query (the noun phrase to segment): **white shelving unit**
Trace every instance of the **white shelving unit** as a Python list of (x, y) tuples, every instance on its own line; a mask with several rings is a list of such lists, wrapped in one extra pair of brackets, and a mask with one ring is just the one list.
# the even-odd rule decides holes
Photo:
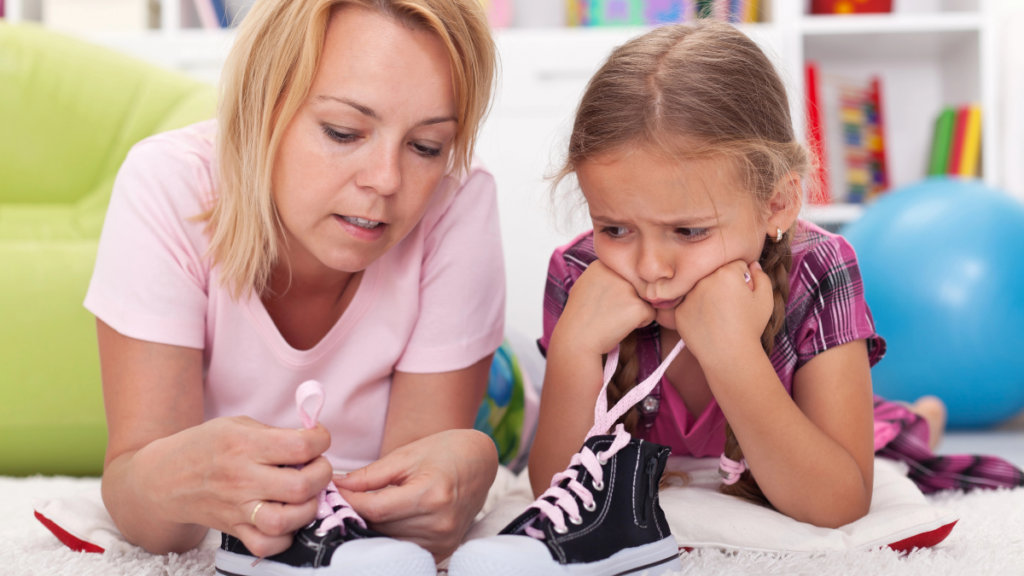
[[(811, 60), (818, 62), (823, 79), (821, 99), (823, 107), (829, 169), (833, 194), (842, 195), (845, 176), (837, 95), (828, 93), (829, 76), (864, 79), (872, 75), (881, 76), (888, 162), (891, 187), (897, 188), (921, 179), (927, 168), (935, 119), (943, 107), (978, 102), (983, 110), (982, 174), (986, 184), (999, 185), (999, 119), (995, 27), (985, 1), (948, 3), (932, 13), (847, 16), (815, 16), (795, 15), (796, 38), (790, 58), (791, 66)], [(821, 218), (834, 218), (837, 223), (857, 215), (858, 211), (839, 206), (811, 211)], [(804, 90), (802, 73), (796, 83), (800, 92)], [(802, 114), (797, 120), (802, 124), (805, 118)]]
[[(983, 109), (983, 172), (986, 183), (998, 186), (998, 139), (997, 70), (993, 16), (986, 0), (914, 0), (931, 5), (932, 11), (863, 16), (807, 16), (799, 0), (774, 0), (764, 23), (741, 26), (771, 56), (789, 87), (796, 134), (804, 136), (804, 61), (817, 60), (823, 75), (864, 76), (875, 74), (882, 76), (890, 175), (894, 186), (907, 184), (924, 176), (935, 118), (943, 106), (979, 101)], [(531, 337), (540, 334), (542, 302), (548, 254), (587, 225), (565, 217), (566, 207), (553, 210), (545, 177), (556, 168), (570, 128), (575, 106), (588, 80), (612, 48), (647, 29), (631, 28), (512, 28), (497, 31), (496, 37), (502, 61), (502, 76), (493, 110), (480, 137), (479, 154), (497, 178), (508, 279), (508, 326)], [(94, 41), (214, 83), (233, 39), (232, 31), (183, 28), (183, 10), (191, 9), (191, 0), (161, 0), (161, 28), (133, 34), (86, 34)], [(806, 206), (803, 216), (818, 223), (836, 225), (857, 220), (864, 209), (859, 205)], [(842, 148), (837, 127), (825, 121), (833, 193), (843, 189)], [(9, 19), (17, 20), (24, 12), (20, 3), (46, 0), (7, 0)]]

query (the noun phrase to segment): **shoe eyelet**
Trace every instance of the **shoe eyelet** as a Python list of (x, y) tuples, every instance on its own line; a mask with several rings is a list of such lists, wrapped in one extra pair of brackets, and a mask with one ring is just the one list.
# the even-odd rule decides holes
[(579, 525), (582, 524), (583, 520), (581, 516), (577, 516), (575, 517), (570, 517), (569, 519), (571, 523), (575, 525)]
[(567, 526), (563, 526), (561, 527), (555, 526), (554, 531), (559, 534), (565, 534), (569, 531)]
[(584, 503), (584, 509), (589, 512), (592, 512), (596, 510), (596, 502), (590, 502), (589, 505), (586, 503)]
[(603, 481), (602, 482), (594, 481), (592, 484), (593, 489), (600, 492), (605, 488)]
[(598, 460), (599, 464), (603, 467), (604, 466), (607, 464), (608, 460), (600, 456), (599, 455)]
[(318, 537), (322, 537), (326, 535), (327, 533), (327, 531), (322, 531), (319, 529), (318, 529), (314, 531), (314, 534)]

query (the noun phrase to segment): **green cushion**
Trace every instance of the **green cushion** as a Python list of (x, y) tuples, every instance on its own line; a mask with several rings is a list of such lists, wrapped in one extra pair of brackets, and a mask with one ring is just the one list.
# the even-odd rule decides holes
[(0, 22), (0, 319), (0, 474), (99, 474), (102, 470), (106, 431), (94, 318), (82, 305), (94, 265), (99, 235), (116, 174), (130, 147), (147, 136), (213, 117), (216, 92), (209, 86), (108, 50), (27, 24), (11, 26)]
[(0, 395), (5, 399), (0, 405), (0, 474), (60, 473), (97, 474), (101, 472), (106, 439), (105, 423), (94, 317), (81, 306), (91, 275), (97, 247), (96, 240), (61, 241), (39, 240), (35, 241), (0, 241), (0, 318), (4, 319), (0, 331)]
[(209, 93), (209, 87), (180, 75), (151, 66), (115, 52), (27, 25), (0, 25), (0, 122), (4, 135), (0, 142), (0, 202), (29, 203), (68, 203), (80, 199), (119, 167), (131, 146), (143, 138), (171, 126), (162, 121), (198, 92)]

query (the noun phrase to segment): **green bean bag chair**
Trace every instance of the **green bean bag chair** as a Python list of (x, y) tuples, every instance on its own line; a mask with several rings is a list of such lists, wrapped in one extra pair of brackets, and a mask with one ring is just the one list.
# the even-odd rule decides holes
[(0, 475), (53, 474), (100, 475), (107, 440), (94, 318), (82, 305), (92, 272), (99, 237), (114, 179), (130, 147), (148, 136), (213, 117), (216, 91), (210, 86), (105, 49), (28, 24), (8, 25), (0, 21)]

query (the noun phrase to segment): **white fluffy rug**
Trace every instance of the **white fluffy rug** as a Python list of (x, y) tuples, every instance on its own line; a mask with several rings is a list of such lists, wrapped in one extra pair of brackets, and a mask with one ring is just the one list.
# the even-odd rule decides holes
[[(959, 512), (961, 519), (947, 540), (934, 549), (920, 551), (901, 557), (890, 551), (831, 553), (813, 556), (769, 555), (750, 553), (727, 554), (707, 550), (684, 555), (682, 575), (755, 574), (818, 575), (822, 574), (951, 576), (968, 574), (991, 575), (1024, 575), (1024, 489), (1009, 491), (943, 494), (930, 498), (935, 504)], [(138, 550), (126, 553), (89, 554), (72, 552), (51, 535), (33, 516), (32, 503), (34, 499), (68, 496), (93, 488), (99, 483), (95, 479), (46, 478), (37, 477), (25, 479), (0, 478), (0, 576), (42, 575), (185, 576), (214, 574), (212, 551), (195, 551), (182, 555), (154, 556)]]

